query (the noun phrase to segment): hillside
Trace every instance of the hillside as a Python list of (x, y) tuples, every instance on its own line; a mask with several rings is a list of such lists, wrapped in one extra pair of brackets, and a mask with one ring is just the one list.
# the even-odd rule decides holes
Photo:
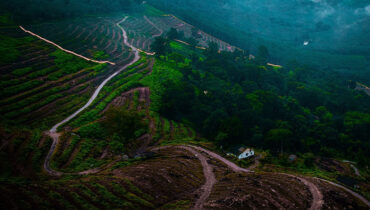
[[(72, 8), (65, 19), (40, 17), (35, 21), (22, 21), (26, 16), (15, 18), (8, 12), (0, 16), (0, 183), (0, 208), (6, 209), (250, 209), (368, 209), (370, 196), (368, 163), (369, 159), (370, 97), (363, 90), (366, 86), (359, 83), (356, 89), (344, 75), (328, 73), (296, 63), (286, 66), (270, 64), (268, 48), (262, 46), (253, 54), (186, 22), (175, 15), (157, 9), (146, 3), (140, 3), (132, 9), (124, 8), (108, 14), (104, 11), (95, 11), (94, 15), (81, 15), (76, 18)], [(251, 159), (237, 160), (238, 149), (254, 147), (256, 153)], [(71, 8), (85, 7), (74, 3)]]

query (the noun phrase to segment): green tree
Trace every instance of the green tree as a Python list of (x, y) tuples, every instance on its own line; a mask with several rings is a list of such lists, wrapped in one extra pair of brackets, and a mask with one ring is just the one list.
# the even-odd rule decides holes
[(283, 129), (279, 128), (277, 129), (273, 129), (269, 130), (266, 136), (266, 140), (269, 148), (272, 148), (281, 152), (282, 153), (283, 153), (285, 145), (286, 147), (288, 143), (291, 140), (292, 136), (292, 132), (288, 129)]
[(130, 111), (122, 108), (115, 107), (111, 108), (106, 112), (104, 120), (102, 122), (102, 126), (107, 130), (111, 137), (112, 141), (112, 145), (116, 148), (120, 147), (120, 144), (127, 145), (131, 143), (146, 132), (148, 128), (147, 122), (143, 121), (143, 117), (138, 113), (134, 111)]
[(179, 38), (179, 34), (177, 30), (178, 29), (172, 28), (167, 32), (166, 37), (171, 40), (177, 39)]
[(256, 59), (255, 59), (257, 63), (262, 65), (266, 64), (269, 57), (269, 52), (266, 46), (261, 45), (258, 49), (258, 53)]
[(165, 55), (171, 51), (170, 45), (169, 44), (169, 40), (167, 39), (162, 36), (158, 37), (157, 37), (153, 43), (152, 42), (151, 48), (156, 54), (158, 56)]

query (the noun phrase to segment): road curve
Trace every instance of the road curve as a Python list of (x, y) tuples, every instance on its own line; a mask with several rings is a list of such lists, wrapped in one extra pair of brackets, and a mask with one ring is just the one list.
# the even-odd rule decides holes
[[(323, 204), (323, 196), (322, 194), (317, 187), (317, 186), (303, 178), (294, 175), (286, 174), (282, 174), (281, 172), (281, 175), (286, 175), (291, 177), (296, 178), (299, 180), (308, 187), (312, 195), (313, 199), (310, 209), (312, 210), (316, 210), (321, 209), (321, 208)], [(205, 152), (206, 153), (212, 157), (224, 163), (225, 164), (235, 172), (247, 172), (245, 173), (254, 172), (249, 170), (238, 166), (232, 162), (213, 152), (205, 149), (201, 147), (193, 145), (189, 146), (199, 151)]]
[(363, 202), (370, 208), (370, 202), (365, 198), (359, 194), (339, 184), (323, 179), (319, 178), (314, 178), (316, 179), (327, 183), (333, 185), (346, 191)]
[[(203, 204), (210, 194), (213, 186), (218, 180), (213, 180), (212, 175), (210, 175), (211, 169), (207, 168), (210, 167), (207, 163), (203, 163), (201, 159), (205, 157), (198, 153), (193, 153), (197, 150), (203, 152), (216, 159), (224, 163), (235, 172), (245, 172), (249, 173), (254, 171), (252, 171), (238, 166), (232, 162), (213, 152), (198, 146), (190, 145), (182, 145), (180, 146), (173, 146), (189, 151), (195, 155), (201, 161), (206, 180), (206, 182), (202, 188), (202, 189), (206, 188), (207, 190), (203, 192), (202, 196), (198, 200), (194, 208), (197, 209), (202, 209)], [(303, 184), (307, 186), (311, 193), (313, 198), (311, 205), (309, 209), (312, 210), (317, 210), (322, 209), (324, 202), (323, 195), (315, 184), (302, 177), (290, 174), (282, 173), (278, 173), (278, 174), (292, 177), (300, 180)], [(327, 183), (338, 187), (348, 192), (363, 202), (370, 208), (370, 202), (362, 196), (355, 192), (341, 185), (319, 178), (314, 178), (322, 181)], [(157, 150), (172, 147), (170, 146), (161, 146), (163, 147), (157, 147), (150, 150), (154, 151)]]
[(157, 26), (146, 16), (144, 16), (144, 19), (151, 25), (156, 29), (160, 32), (159, 33), (152, 36), (152, 38), (155, 38), (161, 36), (163, 34), (163, 30), (161, 29)]
[(323, 195), (316, 185), (301, 177), (293, 176), (297, 178), (308, 187), (311, 193), (313, 198), (310, 208), (310, 210), (318, 210), (322, 209), (323, 203), (324, 205)]
[[(313, 197), (313, 200), (310, 209), (312, 210), (321, 209), (323, 205), (324, 201), (323, 196), (321, 192), (316, 185), (304, 178), (290, 174), (281, 173), (279, 174), (289, 176), (299, 180), (308, 187)], [(230, 161), (215, 153), (198, 146), (188, 145), (188, 146), (200, 151), (204, 152), (213, 157), (224, 163), (234, 171), (237, 172), (253, 172), (253, 171), (242, 168), (238, 166)], [(369, 207), (370, 207), (370, 202), (365, 198), (359, 194), (343, 186), (327, 180), (318, 178), (314, 178), (322, 181), (340, 188), (348, 192), (363, 202)]]
[[(123, 27), (119, 25), (124, 22), (128, 17), (127, 15), (126, 17), (116, 24), (121, 30), (123, 35), (124, 40), (124, 44), (129, 47), (134, 51), (135, 55), (134, 59), (131, 62), (120, 68), (101, 83), (95, 91), (87, 103), (81, 108), (66, 118), (62, 121), (53, 126), (47, 134), (52, 138), (53, 142), (44, 163), (44, 168), (50, 175), (59, 176), (63, 174), (63, 172), (56, 171), (50, 168), (50, 160), (58, 142), (60, 134), (57, 133), (57, 128), (69, 121), (75, 117), (84, 110), (89, 107), (96, 98), (102, 89), (111, 79), (131, 65), (138, 61), (140, 57), (138, 49), (131, 45), (128, 41), (127, 34)], [(75, 174), (87, 174), (87, 172), (91, 173), (95, 173), (100, 170), (95, 169), (91, 169), (89, 170), (77, 173)]]
[(244, 168), (242, 168), (238, 166), (234, 163), (213, 152), (205, 149), (201, 147), (197, 146), (189, 145), (189, 147), (191, 147), (195, 149), (206, 153), (210, 156), (216, 159), (217, 159), (225, 164), (235, 172), (247, 172), (245, 173), (254, 172)]
[(213, 172), (213, 168), (208, 164), (207, 159), (206, 157), (197, 151), (192, 148), (194, 146), (188, 145), (181, 145), (179, 146), (161, 146), (150, 149), (152, 151), (160, 151), (161, 149), (165, 149), (173, 147), (173, 148), (177, 148), (189, 151), (190, 152), (199, 159), (203, 168), (204, 178), (205, 176), (205, 182), (203, 186), (199, 189), (203, 192), (202, 193), (195, 203), (195, 205), (192, 209), (198, 210), (203, 209), (203, 206), (205, 202), (211, 193), (214, 185), (217, 181)]
[(207, 163), (207, 158), (200, 153), (193, 149), (188, 146), (179, 146), (179, 148), (186, 150), (190, 152), (196, 156), (200, 161), (203, 168), (203, 171), (206, 181), (202, 187), (201, 188), (202, 193), (198, 199), (195, 204), (194, 209), (197, 210), (203, 209), (203, 206), (205, 202), (211, 193), (214, 185), (216, 183), (216, 179), (211, 166)]
[(284, 175), (294, 178), (295, 178), (299, 180), (305, 185), (309, 188), (311, 194), (313, 199), (311, 205), (309, 209), (312, 210), (321, 210), (324, 203), (323, 195), (316, 185), (309, 181), (301, 177), (290, 174), (282, 173), (279, 174)]

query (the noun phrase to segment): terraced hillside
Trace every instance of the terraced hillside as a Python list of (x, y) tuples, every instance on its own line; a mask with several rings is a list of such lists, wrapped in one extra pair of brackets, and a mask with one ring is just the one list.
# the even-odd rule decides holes
[(123, 65), (133, 58), (133, 55), (130, 51), (127, 46), (124, 45), (121, 29), (116, 25), (124, 16), (115, 18), (110, 17), (102, 18), (87, 18), (70, 21), (54, 22), (52, 23), (35, 25), (25, 26), (25, 28), (30, 30), (37, 34), (62, 46), (67, 49), (90, 58), (104, 60), (108, 60), (115, 63), (119, 66)]
[(6, 30), (0, 30), (4, 39), (14, 52), (15, 58), (12, 62), (1, 66), (1, 85), (2, 89), (0, 103), (1, 110), (0, 110), (3, 120), (11, 120), (12, 123), (32, 123), (36, 121), (40, 124), (40, 121), (46, 122), (51, 115), (71, 112), (90, 94), (95, 83), (99, 81), (108, 73), (105, 64), (96, 65), (77, 58), (53, 47), (52, 45), (46, 44), (42, 41), (26, 35), (24, 32), (17, 28), (11, 28)]
[(163, 16), (157, 16), (151, 17), (152, 22), (159, 28), (163, 30), (164, 31), (168, 31), (171, 29), (169, 28), (174, 28), (178, 30), (178, 31), (182, 31), (187, 38), (191, 37), (197, 40), (200, 46), (204, 47), (208, 47), (208, 43), (210, 42), (214, 42), (215, 43), (219, 46), (219, 50), (224, 51), (234, 51), (235, 47), (211, 35), (206, 33), (195, 27), (185, 22), (173, 15), (165, 14), (161, 15)]
[(0, 98), (1, 128), (1, 141), (2, 171), (10, 174), (19, 172), (29, 174), (40, 170), (40, 165), (50, 145), (49, 138), (43, 135), (43, 131), (57, 121), (62, 119), (70, 113), (76, 110), (87, 100), (97, 84), (112, 71), (106, 64), (97, 64), (88, 62), (73, 55), (64, 52), (51, 45), (29, 35), (16, 26), (7, 25), (0, 28), (1, 44), (2, 49), (6, 50), (5, 56), (1, 58), (1, 91)]
[[(19, 57), (15, 63), (3, 66), (4, 87), (12, 83), (17, 87), (15, 91), (3, 94), (3, 104), (1, 112), (5, 113), (3, 123), (7, 124), (7, 119), (12, 123), (34, 124), (37, 131), (29, 130), (31, 136), (35, 131), (39, 135), (30, 146), (26, 145), (32, 140), (21, 142), (27, 147), (34, 148), (42, 138), (46, 139), (50, 147), (50, 139), (41, 133), (46, 130), (52, 125), (82, 107), (92, 94), (94, 89), (109, 75), (126, 65), (130, 61), (133, 54), (123, 42), (123, 35), (116, 23), (117, 19), (111, 18), (98, 21), (94, 21), (90, 19), (69, 24), (62, 22), (29, 26), (25, 26), (23, 30), (14, 26), (2, 30), (8, 38), (20, 36), (13, 44), (18, 44), (29, 53), (23, 51), (17, 52), (26, 56)], [(195, 132), (190, 129), (164, 119), (149, 110), (149, 88), (136, 88), (142, 79), (151, 73), (154, 59), (143, 55), (141, 59), (107, 83), (90, 107), (66, 126), (53, 158), (52, 166), (67, 172), (87, 170), (110, 162), (120, 157), (114, 157), (108, 149), (108, 142), (101, 141), (80, 134), (79, 130), (88, 130), (96, 125), (110, 107), (115, 106), (123, 107), (143, 113), (145, 119), (150, 122), (150, 128), (137, 140), (145, 143), (138, 145), (137, 152), (130, 155), (140, 154), (145, 151), (145, 147), (160, 140), (173, 138), (175, 136), (195, 136)], [(69, 51), (85, 57), (100, 60), (108, 60), (115, 64), (96, 64), (86, 61), (68, 53)], [(4, 151), (18, 153), (10, 143), (17, 139), (7, 139), (3, 143)], [(115, 41), (111, 50), (102, 43), (111, 45), (111, 40)], [(45, 152), (35, 161), (39, 163), (45, 154)], [(10, 135), (13, 131), (4, 131), (4, 136)], [(153, 27), (150, 21), (146, 21), (148, 27)], [(47, 43), (41, 39), (49, 40), (54, 44)], [(27, 35), (29, 29), (34, 37)], [(15, 78), (6, 82), (5, 78)], [(62, 49), (57, 49), (54, 45), (58, 45)], [(100, 25), (92, 28), (92, 24)], [(20, 43), (19, 39), (26, 40)], [(101, 40), (95, 45), (97, 39)], [(19, 117), (19, 121), (13, 120)], [(123, 23), (128, 20), (124, 18)], [(82, 43), (86, 44), (80, 48)], [(25, 157), (29, 156), (26, 152)]]
[(159, 36), (163, 34), (163, 30), (154, 25), (149, 18), (145, 16), (146, 17), (131, 17), (126, 21), (123, 23), (123, 27), (128, 28), (129, 28), (128, 32), (128, 36), (131, 44), (142, 50), (150, 52), (150, 46), (153, 41), (154, 38)]
[[(201, 49), (189, 47), (186, 43), (171, 41), (170, 45), (174, 51), (184, 55), (183, 62), (176, 62), (170, 59), (161, 60), (151, 54), (150, 46), (154, 39), (173, 27), (184, 32), (185, 36), (196, 38), (202, 46), (207, 47), (209, 41), (216, 42), (221, 50), (234, 51), (234, 47), (199, 30), (194, 35), (192, 27), (171, 15), (147, 13), (139, 16), (135, 14), (129, 17), (95, 17), (24, 26), (28, 30), (50, 41), (49, 43), (29, 34), (14, 25), (0, 25), (0, 47), (10, 51), (0, 61), (1, 90), (0, 107), (0, 173), (0, 209), (49, 209), (53, 208), (62, 209), (224, 209), (327, 209), (333, 208), (367, 209), (369, 204), (358, 199), (354, 194), (327, 182), (298, 175), (284, 174), (275, 172), (259, 171), (258, 164), (254, 165), (257, 169), (241, 168), (233, 162), (212, 151), (218, 149), (211, 143), (201, 138), (187, 122), (181, 123), (166, 119), (153, 109), (153, 103), (157, 99), (156, 90), (161, 88), (156, 82), (160, 80), (175, 81), (184, 76), (173, 69), (186, 65), (188, 54), (201, 54)], [(130, 128), (132, 136), (119, 137), (116, 132)], [(113, 62), (102, 64), (89, 61), (80, 57)], [(119, 128), (113, 132), (108, 132), (113, 127)], [(67, 50), (63, 51), (54, 45), (58, 45)], [(72, 55), (68, 50), (82, 56)], [(118, 121), (117, 126), (111, 118)]]

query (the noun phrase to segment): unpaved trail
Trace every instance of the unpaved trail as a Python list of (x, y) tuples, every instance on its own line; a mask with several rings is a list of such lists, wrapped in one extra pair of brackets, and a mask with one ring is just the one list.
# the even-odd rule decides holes
[(346, 191), (363, 202), (370, 208), (370, 202), (365, 198), (359, 194), (339, 184), (323, 179), (319, 178), (314, 178), (316, 179), (327, 183), (333, 185)]
[(357, 176), (361, 176), (361, 175), (358, 169), (352, 164), (350, 164), (350, 166), (354, 171)]
[(211, 193), (214, 185), (216, 183), (216, 179), (214, 174), (213, 172), (213, 168), (208, 164), (207, 159), (207, 158), (200, 153), (196, 151), (188, 146), (179, 146), (179, 148), (186, 150), (190, 152), (196, 156), (200, 161), (203, 168), (203, 170), (204, 176), (206, 180), (205, 184), (201, 187), (202, 194), (201, 195), (196, 202), (194, 208), (196, 210), (203, 209), (203, 206), (205, 202)]
[[(53, 126), (47, 134), (52, 138), (53, 142), (48, 154), (45, 160), (44, 164), (44, 168), (50, 175), (59, 176), (63, 174), (63, 172), (56, 171), (50, 168), (50, 160), (57, 144), (58, 143), (60, 134), (57, 133), (57, 128), (66, 123), (75, 117), (80, 113), (90, 106), (96, 98), (104, 86), (114, 77), (131, 65), (138, 61), (140, 57), (138, 49), (128, 43), (127, 33), (124, 29), (120, 24), (124, 22), (128, 18), (127, 16), (116, 24), (121, 30), (124, 40), (124, 44), (130, 48), (134, 51), (135, 56), (133, 60), (129, 63), (120, 68), (101, 83), (95, 91), (89, 100), (85, 105), (75, 112), (62, 121)], [(95, 173), (99, 171), (99, 167), (95, 169), (92, 169), (85, 171), (77, 173), (77, 174), (81, 174), (86, 175), (86, 174)]]
[[(323, 196), (319, 189), (318, 190), (317, 186), (303, 178), (296, 176), (288, 174), (281, 174), (296, 178), (299, 180), (308, 187), (313, 197), (313, 200), (310, 209), (312, 210), (316, 210), (321, 209), (321, 208), (323, 204)], [(215, 153), (200, 147), (196, 146), (189, 146), (195, 149), (206, 153), (212, 157), (224, 163), (225, 164), (235, 172), (245, 172), (249, 173), (254, 171), (247, 170), (249, 169), (242, 168), (238, 166), (232, 162)]]
[[(205, 202), (211, 193), (214, 185), (217, 181), (213, 172), (213, 168), (208, 164), (207, 159), (206, 157), (197, 151), (192, 148), (194, 146), (187, 145), (183, 145), (181, 146), (174, 146), (174, 148), (177, 148), (185, 150), (190, 152), (191, 153), (200, 160), (202, 166), (205, 179), (205, 181), (204, 185), (200, 188), (201, 194), (200, 196), (195, 203), (195, 205), (192, 209), (199, 210), (203, 209), (203, 206)], [(162, 147), (157, 147), (150, 150), (154, 151), (157, 151), (161, 149), (171, 148), (171, 146), (160, 146)]]
[(144, 16), (144, 19), (151, 25), (156, 29), (160, 32), (159, 33), (152, 36), (152, 38), (155, 38), (161, 36), (163, 34), (163, 30), (161, 29), (157, 26), (148, 18), (146, 17), (148, 16)]
[[(323, 195), (317, 186), (313, 183), (302, 177), (297, 176), (290, 174), (281, 173), (279, 174), (289, 176), (299, 180), (308, 187), (311, 193), (313, 198), (312, 203), (310, 209), (312, 210), (316, 210), (321, 209), (324, 203)], [(228, 160), (215, 153), (205, 149), (197, 146), (190, 145), (188, 146), (198, 150), (206, 153), (212, 157), (213, 157), (224, 163), (236, 172), (254, 172), (240, 167)], [(370, 202), (365, 198), (359, 194), (341, 185), (337, 184), (333, 182), (318, 178), (315, 178), (322, 181), (340, 188), (348, 192), (363, 202), (369, 207), (370, 207)]]
[[(213, 186), (217, 181), (214, 176), (211, 166), (208, 165), (206, 159), (202, 160), (205, 157), (193, 150), (197, 150), (203, 152), (216, 159), (222, 162), (232, 169), (235, 172), (249, 172), (247, 173), (254, 172), (247, 169), (238, 166), (232, 162), (213, 152), (198, 146), (190, 145), (183, 145), (181, 146), (174, 146), (176, 147), (184, 149), (194, 154), (197, 158), (201, 160), (205, 176), (206, 182), (202, 188), (204, 190), (202, 196), (198, 199), (194, 208), (197, 209), (202, 209), (203, 204), (209, 196), (212, 190)], [(307, 186), (310, 191), (313, 199), (311, 205), (309, 209), (312, 210), (317, 210), (322, 209), (324, 202), (323, 195), (317, 186), (313, 183), (302, 177), (290, 174), (282, 173), (277, 173), (277, 175), (282, 175), (289, 176), (296, 179), (300, 180), (303, 184)], [(348, 192), (363, 202), (370, 208), (370, 202), (362, 196), (355, 192), (345, 187), (335, 183), (319, 178), (314, 178), (322, 181), (340, 188)], [(161, 148), (169, 148), (172, 146), (164, 146), (162, 147), (153, 148), (152, 151), (157, 150)]]
[(115, 63), (108, 61), (100, 61), (88, 58), (82, 55), (76, 53), (72, 51), (65, 49), (59, 45), (38, 35), (28, 30), (27, 30), (21, 26), (19, 26), (20, 29), (29, 34), (52, 45), (53, 45), (61, 50), (65, 52), (76, 56), (88, 61), (101, 64), (107, 63), (113, 65), (115, 65)]
[(322, 209), (323, 203), (324, 205), (323, 195), (316, 185), (309, 181), (301, 177), (290, 174), (280, 173), (280, 175), (285, 175), (290, 177), (295, 178), (299, 180), (305, 185), (309, 188), (311, 194), (313, 199), (311, 205), (309, 209), (312, 210), (318, 210)]
[(305, 184), (309, 189), (311, 193), (313, 198), (312, 203), (310, 209), (311, 210), (318, 210), (322, 208), (324, 202), (322, 193), (321, 192), (316, 185), (311, 182), (310, 182), (303, 178), (295, 176), (292, 177), (295, 177)]
[(189, 145), (189, 147), (191, 147), (195, 149), (206, 153), (210, 156), (224, 163), (225, 164), (235, 172), (244, 172), (248, 173), (253, 171), (247, 170), (249, 169), (242, 168), (238, 166), (234, 163), (213, 152), (205, 149), (201, 147), (197, 146)]

